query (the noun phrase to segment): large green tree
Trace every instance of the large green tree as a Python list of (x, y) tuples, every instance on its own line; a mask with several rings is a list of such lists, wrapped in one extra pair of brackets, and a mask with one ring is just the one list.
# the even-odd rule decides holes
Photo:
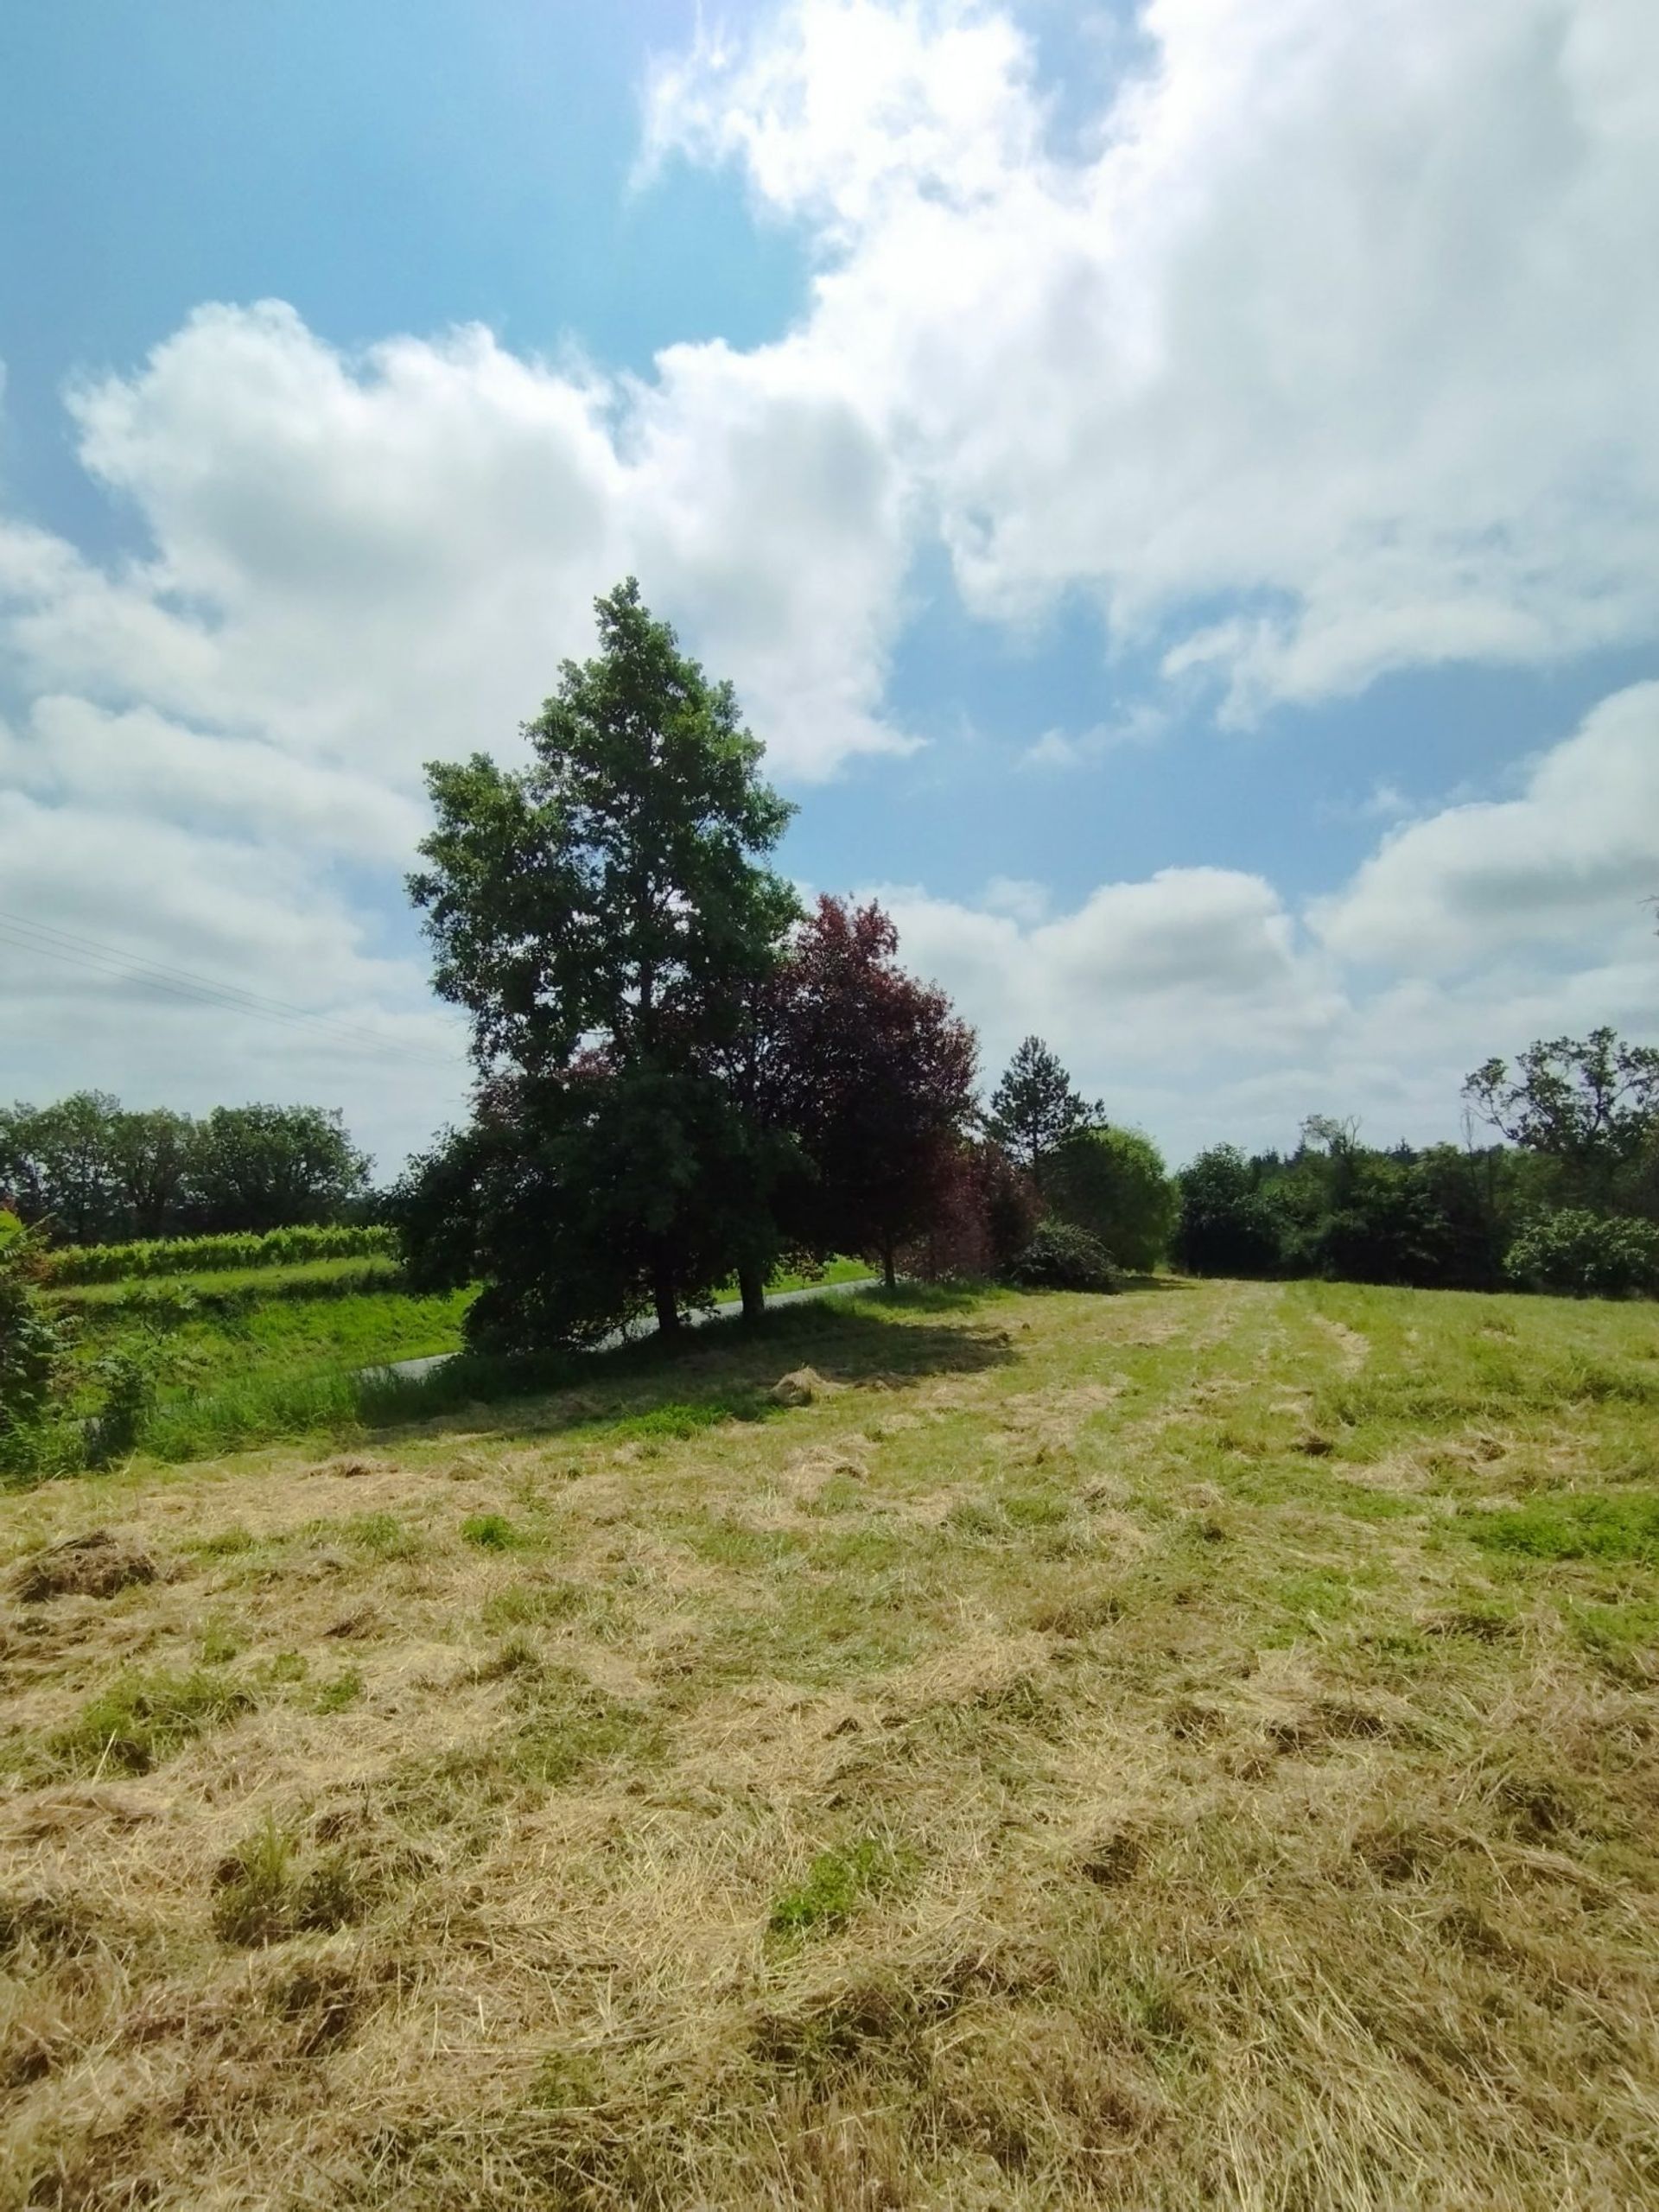
[(121, 1116), (118, 1100), (106, 1093), (83, 1090), (43, 1108), (20, 1103), (0, 1115), (0, 1192), (8, 1192), (24, 1219), (46, 1221), (54, 1237), (73, 1243), (94, 1242), (124, 1234), (126, 1224), (119, 1180), (113, 1157), (114, 1133)]
[(1155, 1144), (1140, 1131), (1103, 1125), (1077, 1132), (1058, 1146), (1048, 1168), (1046, 1194), (1052, 1213), (1094, 1234), (1120, 1266), (1136, 1273), (1149, 1273), (1166, 1255), (1179, 1210), (1179, 1196)]
[(0, 1109), (0, 1199), (55, 1242), (83, 1244), (209, 1230), (255, 1230), (336, 1220), (365, 1195), (371, 1164), (352, 1144), (339, 1111), (304, 1106), (253, 1105), (216, 1109), (200, 1121), (167, 1109), (129, 1110), (109, 1095), (89, 1090), (41, 1108), (24, 1103)]
[(505, 768), (484, 753), (428, 769), (436, 823), (410, 886), (436, 953), (435, 988), (470, 1014), (480, 1083), (474, 1126), (423, 1166), (405, 1195), (403, 1212), (417, 1267), (485, 1276), (477, 1325), (512, 1344), (589, 1338), (649, 1304), (665, 1334), (721, 1280), (737, 1272), (752, 1304), (779, 1246), (770, 1197), (791, 1147), (785, 1135), (752, 1110), (743, 1077), (751, 1033), (798, 908), (789, 887), (765, 864), (792, 811), (761, 779), (760, 744), (743, 726), (731, 685), (709, 680), (629, 580), (596, 603), (600, 652), (589, 661), (563, 664), (557, 690), (524, 732), (532, 756), (524, 768)]
[(1280, 1272), (1284, 1255), (1285, 1221), (1258, 1163), (1248, 1159), (1236, 1146), (1218, 1143), (1200, 1153), (1178, 1176), (1180, 1205), (1174, 1239), (1174, 1254), (1180, 1267), (1198, 1274), (1269, 1276)]
[(1628, 1044), (1604, 1026), (1580, 1040), (1565, 1037), (1536, 1041), (1520, 1055), (1513, 1068), (1503, 1058), (1491, 1058), (1466, 1079), (1463, 1095), (1474, 1111), (1515, 1144), (1554, 1163), (1559, 1201), (1602, 1211), (1629, 1211), (1652, 1181), (1647, 1169), (1659, 1141), (1659, 1048)]

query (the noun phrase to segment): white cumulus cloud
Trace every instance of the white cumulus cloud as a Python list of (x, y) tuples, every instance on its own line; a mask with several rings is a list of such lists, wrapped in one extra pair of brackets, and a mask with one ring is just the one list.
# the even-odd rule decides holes
[(1356, 690), (1383, 670), (1456, 660), (1537, 663), (1659, 627), (1659, 291), (1641, 273), (1659, 264), (1659, 18), (1647, 0), (1147, 0), (1140, 15), (1146, 61), (1062, 150), (1014, 15), (949, 0), (796, 0), (740, 43), (711, 39), (658, 77), (650, 111), (654, 149), (741, 161), (763, 202), (816, 225), (824, 263), (805, 337), (835, 356), (916, 474), (971, 605), (987, 614), (1022, 615), (1072, 588), (1093, 591), (1119, 637), (1167, 637), (1171, 674), (1207, 671), (1225, 686), (1230, 713)]
[(1493, 954), (1625, 944), (1648, 926), (1642, 901), (1659, 894), (1659, 682), (1630, 687), (1597, 705), (1576, 733), (1535, 762), (1520, 796), (1452, 806), (1394, 831), (1341, 893), (1315, 907), (1315, 922), (1325, 944), (1344, 958), (1432, 975), (1459, 970)]

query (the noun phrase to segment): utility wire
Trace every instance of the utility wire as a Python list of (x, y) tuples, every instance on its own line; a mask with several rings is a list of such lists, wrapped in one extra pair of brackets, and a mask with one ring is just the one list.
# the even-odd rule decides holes
[(454, 1064), (429, 1051), (347, 1027), (284, 1001), (168, 965), (143, 959), (123, 949), (0, 910), (0, 940), (122, 982), (139, 982), (192, 1002), (308, 1031), (359, 1052), (388, 1054), (454, 1069)]

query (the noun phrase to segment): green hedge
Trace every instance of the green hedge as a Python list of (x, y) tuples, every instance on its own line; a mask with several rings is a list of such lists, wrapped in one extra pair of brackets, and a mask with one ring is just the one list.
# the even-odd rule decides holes
[(1659, 1295), (1659, 1228), (1643, 1219), (1599, 1216), (1582, 1209), (1560, 1209), (1536, 1213), (1525, 1224), (1505, 1255), (1505, 1271), (1515, 1282), (1532, 1290), (1582, 1297), (1619, 1297), (1635, 1294)]
[(396, 1256), (398, 1248), (396, 1232), (383, 1225), (294, 1227), (260, 1234), (243, 1233), (166, 1239), (98, 1246), (61, 1248), (46, 1255), (41, 1277), (48, 1285), (69, 1285), (242, 1268), (283, 1266), (314, 1261), (372, 1255)]

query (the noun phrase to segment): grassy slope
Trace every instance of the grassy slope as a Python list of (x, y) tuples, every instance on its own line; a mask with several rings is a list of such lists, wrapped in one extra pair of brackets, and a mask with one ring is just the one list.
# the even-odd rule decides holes
[[(58, 1295), (57, 1305), (77, 1316), (77, 1359), (83, 1377), (74, 1410), (92, 1414), (101, 1398), (99, 1363), (116, 1351), (138, 1351), (152, 1364), (157, 1402), (145, 1418), (144, 1443), (157, 1456), (177, 1459), (308, 1433), (346, 1440), (361, 1432), (363, 1394), (357, 1381), (365, 1369), (457, 1351), (472, 1291), (417, 1296), (396, 1288), (364, 1288), (342, 1298), (329, 1292), (381, 1270), (359, 1258), (250, 1272), (96, 1286)], [(156, 1312), (145, 1302), (175, 1284), (203, 1293), (202, 1309), (183, 1320)], [(864, 1262), (836, 1259), (816, 1281), (836, 1285), (868, 1275)], [(245, 1310), (226, 1313), (213, 1304), (227, 1292), (249, 1294)], [(770, 1286), (775, 1292), (800, 1288), (807, 1279), (785, 1274)]]
[[(149, 1552), (157, 1580), (13, 1609), (4, 1637), (3, 1948), (14, 1978), (0, 2018), (0, 2203), (648, 2207), (1619, 2207), (1659, 2194), (1654, 1958), (1659, 1955), (1659, 1334), (1652, 1308), (1214, 1283), (1126, 1294), (795, 1310), (747, 1344), (725, 1331), (672, 1363), (623, 1362), (609, 1383), (397, 1435), (332, 1462), (288, 1452), (56, 1484), (0, 1502), (6, 1551), (102, 1524)], [(803, 1361), (828, 1382), (809, 1406), (703, 1426)]]
[(82, 1375), (75, 1409), (94, 1411), (100, 1395), (99, 1363), (115, 1351), (138, 1352), (153, 1365), (156, 1401), (145, 1420), (145, 1441), (156, 1453), (171, 1459), (327, 1427), (345, 1433), (357, 1427), (356, 1376), (366, 1366), (456, 1350), (469, 1292), (416, 1296), (400, 1290), (365, 1290), (349, 1296), (297, 1296), (268, 1290), (241, 1313), (202, 1312), (162, 1325), (141, 1313), (103, 1304), (83, 1309), (75, 1356)]

